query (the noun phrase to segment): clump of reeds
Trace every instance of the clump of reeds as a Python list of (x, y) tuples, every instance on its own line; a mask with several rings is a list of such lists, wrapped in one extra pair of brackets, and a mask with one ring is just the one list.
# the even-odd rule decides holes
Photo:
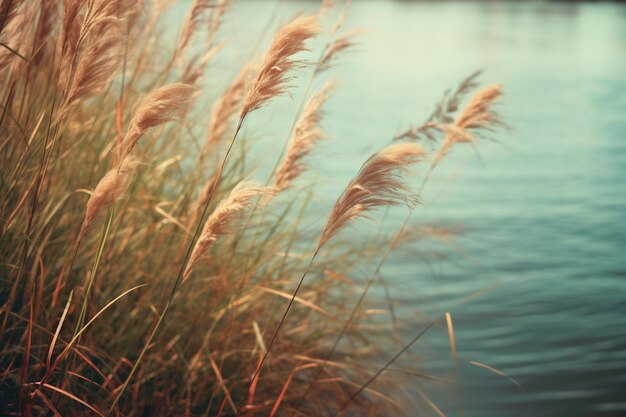
[[(354, 46), (354, 31), (335, 36), (347, 15), (347, 3), (339, 11), (334, 1), (324, 1), (319, 15), (297, 17), (279, 28), (258, 64), (210, 65), (220, 59), (223, 20), (228, 19), (229, 0), (194, 0), (183, 22), (163, 21), (171, 2), (50, 0), (40, 1), (3, 0), (0, 4), (0, 271), (0, 415), (146, 415), (224, 416), (229, 415), (322, 415), (348, 409), (352, 415), (395, 415), (401, 407), (422, 411), (433, 407), (430, 400), (416, 401), (405, 394), (414, 388), (408, 375), (422, 375), (418, 361), (407, 356), (407, 344), (398, 339), (398, 323), (393, 322), (393, 305), (364, 296), (387, 256), (381, 248), (439, 239), (451, 240), (455, 232), (430, 225), (380, 232), (375, 239), (355, 240), (345, 227), (379, 208), (416, 207), (420, 186), (409, 167), (428, 158), (420, 143), (380, 143), (381, 150), (366, 160), (327, 214), (317, 212), (318, 202), (327, 199), (314, 184), (315, 164), (307, 161), (320, 141), (328, 136), (322, 128), (326, 102), (336, 85), (329, 82), (316, 94), (293, 95), (292, 130), (278, 133), (287, 140), (266, 183), (247, 182), (265, 161), (249, 159), (250, 135), (258, 141), (274, 140), (266, 134), (241, 130), (245, 118), (289, 92), (296, 76), (321, 79), (338, 56)], [(397, 136), (404, 140), (432, 139), (431, 171), (457, 143), (473, 143), (500, 122), (493, 106), (502, 93), (499, 85), (484, 88), (463, 107), (464, 96), (477, 86), (475, 74), (444, 99), (426, 123)], [(339, 14), (315, 60), (307, 55), (311, 40), (323, 32), (323, 21), (334, 13)], [(201, 87), (207, 68), (233, 81), (230, 85)], [(380, 261), (373, 275), (366, 271), (373, 258)], [(350, 350), (342, 350), (339, 339), (350, 339)], [(406, 322), (407, 328), (425, 324), (423, 319)], [(100, 234), (93, 229), (106, 212)], [(392, 373), (385, 372), (394, 361), (401, 362)], [(92, 189), (85, 207), (84, 189)]]

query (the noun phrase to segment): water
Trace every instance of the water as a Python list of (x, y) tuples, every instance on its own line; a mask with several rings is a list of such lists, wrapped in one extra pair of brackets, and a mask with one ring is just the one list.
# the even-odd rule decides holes
[[(486, 68), (485, 79), (502, 81), (507, 91), (503, 113), (515, 132), (501, 135), (502, 145), (480, 147), (484, 167), (474, 158), (447, 161), (449, 170), (428, 185), (425, 201), (435, 200), (424, 212), (429, 218), (463, 224), (474, 229), (460, 244), (471, 259), (461, 270), (448, 267), (439, 272), (439, 279), (424, 282), (407, 272), (406, 279), (420, 283), (419, 294), (433, 303), (432, 312), (443, 311), (468, 294), (510, 279), (517, 280), (451, 311), (456, 320), (456, 336), (460, 354), (465, 415), (574, 416), (626, 415), (626, 317), (626, 141), (626, 9), (617, 5), (455, 4), (396, 5), (380, 3), (395, 25), (380, 28), (375, 43), (390, 44), (392, 38), (401, 38), (411, 57), (384, 88), (382, 78), (376, 81), (388, 95), (408, 90), (398, 85), (409, 80), (417, 56), (423, 67), (414, 82), (429, 87), (407, 89), (416, 95), (468, 68)], [(521, 394), (513, 384), (483, 369), (467, 364), (472, 360), (487, 363), (519, 381), (529, 393)], [(441, 408), (456, 414), (454, 401), (446, 401)], [(450, 368), (449, 359), (433, 366), (437, 369)], [(395, 110), (384, 112), (389, 119), (398, 114)], [(440, 198), (439, 189), (452, 182)], [(446, 349), (443, 334), (438, 345)]]
[[(463, 387), (462, 404), (465, 416), (626, 416), (626, 7), (618, 4), (536, 3), (416, 3), (384, 1), (355, 1), (346, 26), (368, 28), (357, 53), (343, 58), (334, 72), (342, 84), (329, 106), (325, 125), (334, 143), (327, 144), (313, 164), (328, 201), (316, 201), (318, 213), (324, 214), (368, 153), (387, 144), (394, 133), (426, 118), (443, 91), (477, 69), (484, 68), (483, 82), (501, 82), (506, 87), (501, 113), (514, 131), (497, 134), (498, 143), (479, 143), (480, 160), (467, 148), (458, 148), (437, 171), (423, 192), (426, 206), (415, 213), (414, 221), (464, 225), (472, 230), (457, 242), (464, 252), (454, 255), (455, 262), (435, 262), (430, 270), (408, 255), (395, 257), (382, 272), (397, 286), (427, 301), (420, 308), (434, 316), (450, 310), (454, 318)], [(224, 33), (236, 33), (232, 41), (241, 48), (225, 54), (234, 63), (248, 58), (267, 21), (275, 11), (278, 21), (298, 10), (313, 10), (311, 3), (280, 3), (242, 2), (237, 5)], [(247, 129), (252, 132), (284, 132), (298, 95), (293, 101), (283, 100), (255, 115)], [(427, 364), (432, 372), (453, 374), (454, 369), (444, 330), (434, 330), (424, 341), (425, 348), (440, 354)], [(449, 415), (458, 415), (456, 393), (441, 394), (438, 405)], [(485, 363), (516, 379), (528, 392), (522, 394), (513, 383), (485, 369), (469, 364), (470, 360)], [(390, 234), (404, 214), (396, 211), (387, 224)], [(462, 299), (480, 290), (489, 290), (460, 305)]]

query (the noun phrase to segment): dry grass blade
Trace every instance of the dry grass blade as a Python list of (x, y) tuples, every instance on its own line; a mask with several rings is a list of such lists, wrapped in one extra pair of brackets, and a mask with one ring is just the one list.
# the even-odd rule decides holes
[(286, 94), (288, 88), (287, 83), (291, 78), (286, 74), (295, 67), (303, 63), (292, 58), (293, 55), (306, 50), (305, 43), (308, 39), (315, 37), (319, 31), (316, 15), (307, 17), (299, 17), (278, 30), (266, 54), (254, 83), (247, 93), (244, 102), (241, 114), (241, 118), (265, 105), (273, 98)]
[(216, 363), (211, 355), (209, 355), (210, 364), (213, 371), (215, 375), (217, 381), (224, 394), (233, 413), (237, 413), (237, 409), (235, 404), (231, 397), (228, 389), (223, 379), (220, 369)]
[(304, 172), (305, 168), (303, 160), (311, 151), (316, 143), (325, 137), (319, 126), (322, 115), (322, 108), (335, 86), (334, 82), (328, 82), (319, 93), (313, 95), (304, 108), (301, 116), (295, 127), (295, 132), (284, 158), (276, 173), (274, 186), (279, 191), (283, 191), (289, 187), (296, 178)]
[[(84, 332), (97, 320), (99, 316), (105, 312), (112, 306), (127, 295), (149, 284), (141, 284), (133, 287), (123, 292), (119, 295), (109, 302), (96, 313), (79, 331), (66, 345), (63, 351), (58, 355), (53, 364), (47, 371), (49, 373), (53, 371), (57, 367), (58, 363), (62, 360), (66, 353), (70, 350), (81, 335)], [(46, 378), (44, 375), (44, 379), (42, 379), (41, 383), (45, 382)]]
[[(320, 313), (332, 320), (337, 320), (331, 314), (322, 308), (310, 301), (304, 299), (300, 297), (296, 296), (294, 299), (295, 302), (300, 304), (311, 309)], [(292, 294), (270, 288), (264, 287), (257, 287), (259, 290), (282, 297), (283, 298), (289, 300), (292, 298)]]
[(449, 312), (446, 312), (445, 315), (449, 338), (455, 364), (457, 371), (457, 373), (459, 369), (459, 365), (457, 352), (453, 325), (451, 316)]
[(440, 417), (446, 417), (445, 413), (443, 413), (443, 411), (424, 393), (421, 390), (417, 389), (416, 391), (418, 394), (427, 405)]
[(278, 411), (281, 404), (285, 397), (287, 390), (293, 379), (296, 373), (302, 370), (312, 368), (317, 366), (317, 364), (310, 363), (304, 365), (298, 366), (292, 370), (284, 384), (278, 396), (277, 397), (272, 409), (268, 417), (274, 417)]
[[(478, 70), (463, 80), (454, 92), (447, 101), (445, 108), (440, 111), (442, 112), (444, 111), (449, 114), (456, 112), (458, 109), (461, 101), (465, 96), (467, 94), (479, 86), (477, 79), (482, 73), (482, 70)], [(435, 118), (431, 116), (431, 120), (435, 120)], [(437, 113), (433, 114), (437, 116)]]
[(525, 389), (517, 380), (501, 371), (497, 369), (483, 363), (475, 361), (468, 362), (472, 365), (486, 369), (494, 373), (499, 376), (503, 377), (511, 381), (521, 392), (525, 394), (527, 393)]
[(48, 397), (40, 391), (36, 391), (35, 393), (44, 403), (50, 410), (55, 417), (62, 417), (62, 416)]
[(208, 218), (203, 227), (202, 231), (195, 244), (188, 261), (183, 276), (183, 282), (187, 279), (203, 254), (216, 242), (219, 236), (228, 233), (230, 224), (237, 219), (243, 210), (251, 205), (251, 199), (257, 196), (272, 193), (271, 189), (247, 182), (241, 182), (231, 192), (229, 196), (219, 204), (215, 210)]
[[(75, 395), (67, 391), (52, 385), (45, 383), (41, 384), (42, 387), (58, 393), (82, 405), (101, 417), (105, 417), (104, 415), (91, 405), (85, 401), (81, 399)], [(36, 385), (39, 383), (33, 383)]]
[(402, 204), (406, 204), (411, 207), (418, 202), (418, 198), (401, 179), (398, 172), (421, 160), (425, 154), (422, 148), (418, 145), (410, 143), (391, 145), (370, 157), (363, 166), (356, 177), (349, 184), (335, 204), (318, 242), (318, 250), (334, 235), (351, 221), (363, 216), (369, 211), (381, 207)]
[(46, 367), (48, 368), (50, 367), (55, 345), (64, 322), (70, 306), (72, 298), (73, 291), (71, 291), (61, 317), (58, 324), (49, 348), (46, 363)]

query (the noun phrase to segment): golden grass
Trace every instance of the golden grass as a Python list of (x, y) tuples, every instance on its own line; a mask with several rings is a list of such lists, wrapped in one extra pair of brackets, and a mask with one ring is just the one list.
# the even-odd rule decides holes
[[(492, 107), (502, 92), (499, 84), (482, 89), (461, 109), (464, 96), (477, 87), (475, 74), (444, 98), (428, 121), (397, 136), (405, 143), (382, 144), (338, 197), (325, 224), (310, 225), (310, 201), (328, 197), (319, 195), (307, 160), (323, 137), (323, 107), (336, 85), (330, 83), (309, 97), (309, 89), (354, 42), (355, 31), (336, 35), (347, 15), (349, 1), (340, 11), (334, 1), (324, 1), (320, 13), (296, 18), (279, 28), (259, 63), (245, 62), (229, 76), (233, 83), (210, 89), (202, 86), (219, 57), (222, 21), (228, 18), (229, 0), (194, 0), (179, 28), (164, 19), (169, 1), (94, 0), (2, 1), (0, 5), (0, 388), (0, 414), (29, 416), (138, 415), (224, 416), (229, 415), (394, 415), (401, 409), (441, 411), (428, 397), (416, 400), (407, 394), (412, 382), (427, 378), (409, 350), (437, 320), (394, 323), (393, 303), (385, 309), (366, 296), (391, 251), (428, 239), (451, 239), (451, 230), (422, 226), (408, 230), (410, 211), (400, 231), (359, 243), (345, 227), (383, 207), (414, 207), (431, 170), (459, 143), (471, 143), (501, 123)], [(309, 78), (301, 97), (295, 97), (291, 131), (278, 133), (286, 139), (265, 186), (246, 182), (257, 171), (246, 153), (250, 139), (240, 129), (253, 112), (289, 92), (296, 69)], [(310, 41), (325, 30), (330, 35), (319, 51), (309, 51)], [(408, 168), (424, 160), (422, 184)], [(398, 336), (398, 325), (413, 329), (408, 343)], [(455, 361), (457, 354), (451, 324), (448, 320)], [(317, 53), (318, 59), (305, 60), (307, 52)], [(430, 157), (423, 148), (435, 148)]]

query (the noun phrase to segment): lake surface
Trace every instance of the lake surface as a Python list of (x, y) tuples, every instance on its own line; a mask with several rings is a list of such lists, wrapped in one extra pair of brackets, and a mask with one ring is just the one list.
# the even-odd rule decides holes
[[(457, 392), (442, 393), (438, 404), (447, 415), (482, 416), (626, 416), (626, 7), (616, 4), (473, 3), (369, 1), (356, 1), (352, 8), (345, 28), (367, 28), (357, 52), (342, 58), (333, 72), (342, 84), (329, 104), (325, 127), (334, 142), (325, 145), (311, 165), (319, 172), (318, 180), (328, 201), (317, 201), (318, 214), (325, 216), (332, 202), (369, 153), (388, 144), (395, 133), (426, 118), (443, 91), (482, 67), (482, 83), (500, 82), (505, 86), (501, 114), (514, 131), (495, 134), (500, 143), (479, 142), (480, 159), (468, 148), (459, 147), (437, 170), (423, 191), (425, 206), (414, 213), (414, 221), (462, 225), (472, 230), (456, 241), (463, 253), (451, 254), (453, 261), (436, 262), (427, 267), (409, 255), (397, 255), (382, 272), (399, 290), (407, 289), (425, 301), (420, 309), (433, 316), (452, 311), (459, 353), (463, 414), (457, 412)], [(225, 48), (226, 59), (236, 63), (249, 58), (269, 19), (279, 23), (297, 11), (315, 10), (311, 2), (253, 2), (237, 2), (224, 30), (240, 48)], [(293, 101), (283, 99), (252, 117), (247, 128), (249, 132), (285, 132), (298, 97), (296, 89)], [(423, 340), (428, 353), (439, 352), (426, 366), (434, 373), (455, 373), (445, 329), (436, 329)], [(528, 391), (524, 394), (509, 380), (468, 362), (485, 363), (516, 379)], [(391, 234), (405, 213), (395, 211), (385, 225)], [(489, 290), (460, 305), (466, 297), (480, 290)], [(364, 225), (365, 232), (377, 233), (377, 225)]]

